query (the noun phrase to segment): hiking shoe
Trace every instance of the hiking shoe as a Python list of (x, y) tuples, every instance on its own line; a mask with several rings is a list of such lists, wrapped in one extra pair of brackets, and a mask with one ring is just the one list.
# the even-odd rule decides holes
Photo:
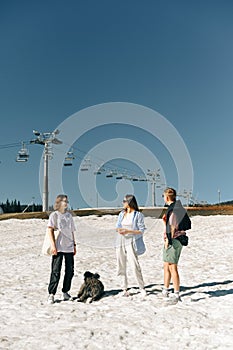
[(50, 294), (47, 301), (48, 304), (54, 304), (55, 300), (54, 302), (54, 295), (52, 294)]
[(63, 300), (65, 301), (69, 301), (67, 300), (72, 301), (73, 301), (73, 299), (71, 295), (69, 293), (65, 292), (65, 294), (63, 291)]

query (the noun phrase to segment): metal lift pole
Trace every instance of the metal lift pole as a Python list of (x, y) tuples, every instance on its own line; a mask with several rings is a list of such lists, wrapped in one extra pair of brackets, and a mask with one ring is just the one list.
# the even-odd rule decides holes
[(48, 142), (45, 142), (44, 153), (44, 174), (43, 191), (43, 211), (47, 211), (49, 210), (48, 199), (49, 195), (48, 186), (48, 169), (49, 161), (48, 163), (49, 157), (48, 146)]
[(52, 157), (51, 149), (51, 144), (58, 144), (56, 145), (63, 144), (61, 140), (57, 139), (57, 134), (59, 134), (59, 130), (56, 129), (55, 131), (51, 132), (41, 133), (37, 130), (33, 130), (33, 132), (36, 137), (36, 139), (30, 141), (30, 143), (43, 145), (44, 147), (44, 171), (43, 188), (42, 201), (43, 207), (43, 211), (48, 211), (49, 209), (49, 161)]

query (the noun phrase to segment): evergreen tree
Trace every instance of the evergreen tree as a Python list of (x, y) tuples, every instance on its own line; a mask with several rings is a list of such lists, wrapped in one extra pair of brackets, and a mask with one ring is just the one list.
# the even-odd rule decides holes
[(5, 210), (3, 210), (7, 213), (11, 212), (10, 211), (10, 203), (8, 198), (5, 205)]
[(17, 203), (16, 198), (13, 203), (12, 210), (12, 212), (15, 212), (13, 213), (17, 212)]
[(18, 201), (17, 206), (17, 212), (21, 212), (21, 206), (20, 201)]

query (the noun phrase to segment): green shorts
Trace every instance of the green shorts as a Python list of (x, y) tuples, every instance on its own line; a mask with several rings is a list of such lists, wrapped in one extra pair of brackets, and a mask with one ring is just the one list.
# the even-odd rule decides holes
[(163, 260), (164, 262), (168, 262), (174, 264), (178, 264), (179, 259), (181, 252), (183, 246), (182, 245), (177, 239), (172, 239), (172, 245), (169, 245), (169, 247), (167, 249), (163, 248)]

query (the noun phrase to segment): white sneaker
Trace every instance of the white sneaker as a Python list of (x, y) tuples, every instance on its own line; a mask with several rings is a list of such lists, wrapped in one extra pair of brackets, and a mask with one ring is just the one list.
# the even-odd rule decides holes
[(129, 297), (130, 295), (130, 293), (126, 290), (124, 290), (119, 294), (123, 297)]
[(69, 293), (65, 292), (65, 294), (63, 291), (63, 300), (65, 301), (69, 301), (67, 300), (72, 301), (73, 301), (73, 299), (71, 295)]
[(54, 302), (54, 295), (52, 294), (50, 294), (47, 301), (48, 304), (54, 304), (55, 300)]
[(169, 299), (172, 301), (177, 302), (181, 301), (180, 302), (182, 301), (179, 295), (180, 294), (175, 293), (171, 293), (169, 296)]
[(145, 289), (141, 289), (140, 292), (142, 298), (145, 298), (147, 295), (147, 293)]
[(169, 297), (169, 291), (167, 289), (163, 289), (162, 291), (162, 295), (164, 299), (168, 299)]

